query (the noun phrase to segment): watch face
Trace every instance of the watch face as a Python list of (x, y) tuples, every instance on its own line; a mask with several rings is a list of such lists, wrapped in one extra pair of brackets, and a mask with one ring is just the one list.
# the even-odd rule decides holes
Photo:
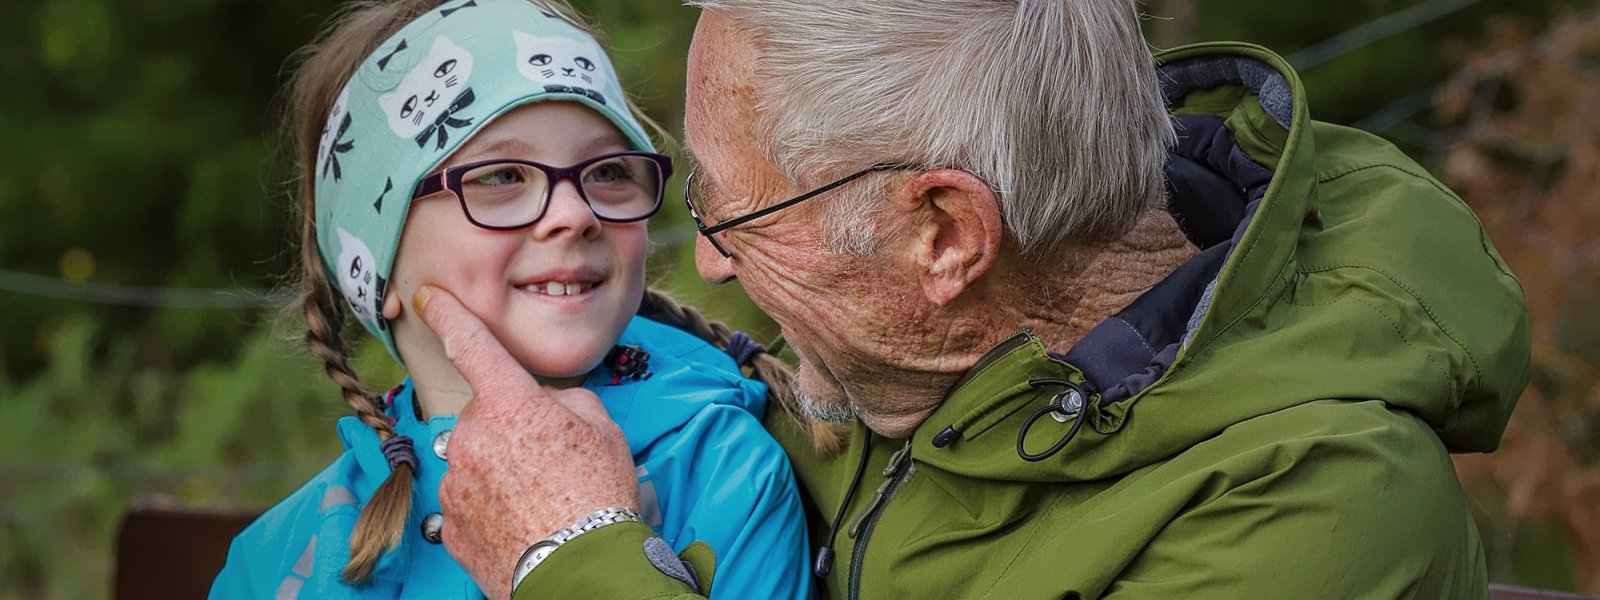
[(546, 559), (561, 544), (547, 540), (537, 543), (528, 550), (520, 561), (514, 574), (513, 589), (520, 585), (523, 580), (530, 574), (532, 570)]
[(534, 564), (538, 564), (547, 558), (558, 547), (554, 544), (541, 544), (532, 550), (530, 557)]

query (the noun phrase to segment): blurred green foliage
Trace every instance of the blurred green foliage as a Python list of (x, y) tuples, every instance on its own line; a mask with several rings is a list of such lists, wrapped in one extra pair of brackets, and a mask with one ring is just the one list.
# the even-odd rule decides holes
[[(266, 289), (285, 281), (293, 262), (277, 97), (293, 50), (310, 39), (334, 4), (324, 0), (279, 0), (270, 4), (208, 0), (55, 0), (0, 3), (0, 21), (13, 24), (0, 47), (0, 269), (85, 281), (156, 287)], [(0, 290), (0, 598), (99, 598), (108, 594), (114, 529), (131, 499), (155, 493), (192, 505), (265, 506), (288, 492), (338, 451), (332, 421), (347, 410), (318, 366), (293, 345), (294, 323), (273, 311), (164, 309), (97, 305)], [(1527, 0), (1509, 8), (1485, 2), (1355, 51), (1305, 73), (1314, 117), (1355, 123), (1441, 80), (1450, 70), (1447, 42), (1472, 43), (1490, 14), (1511, 10), (1542, 19), (1561, 1)], [(646, 111), (673, 132), (681, 128), (684, 57), (697, 12), (672, 2), (574, 1), (609, 31), (619, 72)], [(1169, 38), (1252, 40), (1287, 54), (1418, 2), (1414, 0), (1302, 3), (1203, 0), (1187, 4), (1196, 16)], [(649, 264), (652, 277), (682, 298), (765, 338), (777, 333), (733, 285), (714, 287), (700, 283), (691, 266), (693, 231), (676, 196), (652, 223), (658, 247)], [(362, 344), (356, 364), (371, 388), (382, 389), (403, 376), (377, 344)], [(1561, 552), (1545, 543), (1507, 569), (1549, 564), (1541, 555)], [(1562, 585), (1559, 574), (1543, 578), (1533, 566), (1524, 583)], [(1425, 159), (1436, 149), (1420, 138), (1405, 147)], [(1151, 11), (1180, 4), (1154, 1)]]

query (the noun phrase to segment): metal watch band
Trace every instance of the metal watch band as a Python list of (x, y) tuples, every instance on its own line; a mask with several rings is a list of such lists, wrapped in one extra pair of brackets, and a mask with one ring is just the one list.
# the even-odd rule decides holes
[(643, 522), (641, 517), (634, 509), (622, 507), (608, 507), (591, 513), (567, 528), (562, 529), (535, 543), (525, 550), (519, 559), (513, 575), (512, 589), (513, 593), (533, 570), (537, 566), (543, 562), (557, 548), (585, 533), (613, 524), (623, 522)]

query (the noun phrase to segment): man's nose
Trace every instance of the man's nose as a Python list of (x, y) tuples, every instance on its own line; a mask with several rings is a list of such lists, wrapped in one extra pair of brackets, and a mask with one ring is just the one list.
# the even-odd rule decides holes
[(715, 284), (725, 283), (736, 278), (732, 268), (732, 259), (725, 257), (712, 246), (710, 242), (701, 235), (696, 235), (695, 256), (695, 262), (697, 270), (702, 279), (708, 283)]

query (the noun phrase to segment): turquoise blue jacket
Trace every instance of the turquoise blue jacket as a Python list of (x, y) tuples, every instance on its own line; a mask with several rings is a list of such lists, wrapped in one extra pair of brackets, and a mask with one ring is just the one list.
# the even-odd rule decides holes
[[(648, 379), (617, 378), (604, 367), (597, 368), (584, 384), (600, 398), (629, 441), (639, 479), (642, 513), (653, 530), (678, 552), (697, 540), (708, 543), (717, 555), (716, 595), (731, 598), (804, 598), (809, 596), (806, 525), (794, 477), (783, 449), (762, 428), (767, 386), (741, 376), (732, 360), (720, 350), (685, 332), (642, 318), (635, 318), (618, 343), (640, 346), (650, 353)], [(482, 592), (442, 546), (423, 536), (424, 517), (439, 512), (438, 486), (448, 464), (435, 450), (435, 440), (455, 427), (453, 415), (419, 421), (409, 380), (389, 396), (398, 432), (415, 440), (419, 464), (411, 515), (400, 545), (380, 560), (370, 585), (355, 587), (338, 580), (349, 555), (349, 537), (362, 505), (390, 473), (375, 432), (352, 417), (340, 418), (337, 428), (346, 451), (298, 490), (265, 513), (234, 540), (226, 564), (213, 583), (211, 598), (341, 599), (442, 598), (483, 598)]]

